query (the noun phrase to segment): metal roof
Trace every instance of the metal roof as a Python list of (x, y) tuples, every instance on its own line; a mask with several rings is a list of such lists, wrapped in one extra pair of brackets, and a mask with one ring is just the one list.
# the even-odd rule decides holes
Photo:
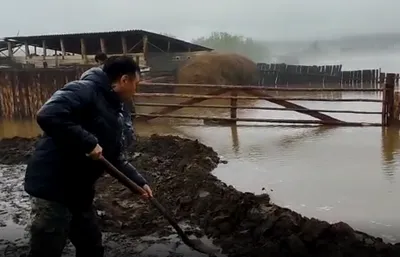
[(8, 49), (8, 45), (6, 41), (0, 39), (0, 52), (4, 51)]
[(4, 41), (13, 41), (21, 43), (27, 42), (30, 45), (42, 46), (42, 41), (46, 39), (46, 45), (48, 49), (57, 50), (61, 51), (60, 39), (63, 39), (66, 51), (73, 53), (80, 54), (80, 40), (82, 37), (85, 41), (87, 54), (91, 55), (100, 51), (100, 38), (105, 38), (106, 43), (107, 54), (115, 54), (122, 53), (122, 44), (119, 36), (125, 36), (128, 45), (128, 49), (134, 47), (131, 52), (142, 52), (142, 43), (139, 43), (143, 36), (147, 36), (149, 42), (148, 47), (148, 52), (155, 52), (166, 51), (169, 44), (169, 52), (185, 52), (189, 50), (192, 51), (210, 51), (212, 49), (185, 41), (170, 37), (164, 35), (142, 30), (125, 30), (123, 31), (97, 32), (82, 33), (60, 34), (25, 36), (6, 37)]

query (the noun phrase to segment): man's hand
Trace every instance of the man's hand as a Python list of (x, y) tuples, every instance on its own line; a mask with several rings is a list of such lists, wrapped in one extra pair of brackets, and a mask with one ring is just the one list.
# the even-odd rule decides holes
[(94, 160), (99, 160), (102, 155), (103, 148), (102, 150), (102, 148), (98, 143), (93, 150), (87, 155)]
[(146, 193), (142, 194), (142, 197), (147, 198), (153, 197), (153, 194), (151, 189), (147, 184), (143, 186), (143, 188), (145, 192)]

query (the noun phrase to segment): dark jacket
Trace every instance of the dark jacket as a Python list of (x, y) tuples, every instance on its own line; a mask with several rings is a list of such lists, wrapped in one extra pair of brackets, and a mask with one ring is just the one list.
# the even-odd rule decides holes
[[(134, 118), (133, 116), (135, 112), (133, 101), (128, 101), (123, 103), (122, 107), (123, 111), (122, 111), (124, 118), (124, 126), (123, 130), (124, 132), (123, 136), (124, 136), (123, 142), (124, 144), (124, 148), (127, 148), (133, 144), (136, 139), (136, 135), (133, 124), (132, 119)], [(82, 80), (87, 74), (87, 72), (91, 72), (92, 69), (89, 70), (82, 74), (80, 80)], [(102, 69), (103, 65), (100, 65), (99, 68)]]
[(124, 137), (124, 118), (122, 104), (116, 93), (112, 90), (108, 78), (101, 68), (92, 68), (86, 72), (80, 80), (68, 83), (61, 89), (55, 92), (51, 98), (42, 106), (37, 115), (37, 121), (44, 133), (43, 137), (39, 141), (27, 167), (25, 178), (25, 189), (27, 193), (33, 196), (63, 203), (84, 204), (90, 204), (94, 196), (94, 185), (97, 179), (103, 174), (104, 168), (98, 161), (92, 160), (85, 155), (93, 150), (97, 143), (103, 148), (103, 156), (111, 162), (135, 182), (141, 186), (147, 183), (131, 164), (126, 161), (122, 154)]

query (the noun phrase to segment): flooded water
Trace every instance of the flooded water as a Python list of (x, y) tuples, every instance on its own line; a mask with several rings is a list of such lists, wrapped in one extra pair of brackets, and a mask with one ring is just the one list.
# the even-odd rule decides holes
[[(357, 229), (382, 237), (387, 241), (394, 242), (400, 241), (400, 186), (399, 182), (400, 156), (400, 141), (399, 130), (376, 127), (340, 127), (336, 128), (279, 126), (240, 123), (234, 127), (225, 127), (181, 124), (176, 122), (171, 125), (155, 121), (149, 124), (137, 124), (138, 134), (145, 135), (156, 133), (163, 134), (173, 134), (191, 138), (196, 138), (215, 149), (229, 163), (219, 166), (215, 171), (215, 175), (225, 182), (234, 186), (239, 190), (257, 193), (267, 192), (276, 204), (288, 207), (308, 217), (315, 217), (332, 222), (345, 221)], [(297, 102), (307, 107), (318, 109), (333, 109), (371, 111), (381, 111), (381, 103), (313, 102)], [(34, 136), (41, 132), (32, 121), (1, 122), (0, 129), (0, 137), (25, 136)], [(288, 111), (240, 110), (237, 117), (301, 119), (313, 119), (308, 116)], [(332, 114), (332, 116), (347, 121), (380, 122), (381, 115)], [(367, 94), (344, 93), (339, 96), (346, 98), (363, 98), (380, 99), (379, 95), (371, 93)], [(275, 106), (265, 101), (258, 101), (251, 104), (258, 106)], [(218, 117), (226, 112), (217, 111)]]

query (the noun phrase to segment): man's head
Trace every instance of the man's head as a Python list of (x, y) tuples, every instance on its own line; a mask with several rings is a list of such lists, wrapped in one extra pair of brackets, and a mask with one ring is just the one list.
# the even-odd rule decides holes
[(140, 68), (132, 58), (128, 56), (112, 56), (105, 61), (103, 68), (103, 70), (107, 75), (112, 84), (113, 90), (120, 96), (122, 100), (127, 100), (131, 98), (134, 94), (136, 90), (137, 85), (140, 79)]
[(104, 64), (104, 63), (107, 59), (107, 55), (104, 53), (101, 52), (96, 54), (94, 60), (95, 58), (96, 63), (100, 64)]

